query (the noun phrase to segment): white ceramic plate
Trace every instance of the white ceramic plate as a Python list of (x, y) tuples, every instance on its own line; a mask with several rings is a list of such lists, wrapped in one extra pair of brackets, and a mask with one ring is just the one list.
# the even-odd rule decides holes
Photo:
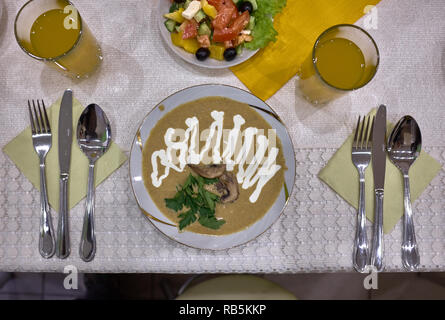
[(164, 24), (165, 19), (163, 15), (169, 12), (169, 9), (171, 5), (171, 0), (159, 0), (158, 9), (158, 23), (161, 35), (164, 40), (170, 49), (174, 52), (180, 57), (184, 60), (194, 65), (206, 68), (213, 69), (217, 69), (228, 68), (239, 64), (247, 60), (257, 53), (258, 50), (253, 51), (251, 50), (244, 49), (241, 54), (237, 55), (235, 59), (231, 61), (221, 61), (209, 58), (204, 61), (200, 61), (196, 59), (195, 55), (187, 52), (181, 48), (180, 48), (172, 44), (170, 33), (167, 29)]
[[(196, 248), (217, 250), (230, 248), (247, 242), (254, 239), (268, 229), (278, 218), (283, 211), (293, 187), (295, 178), (295, 159), (293, 146), (289, 135), (284, 125), (273, 110), (265, 102), (248, 92), (232, 86), (213, 84), (191, 87), (177, 92), (160, 102), (142, 121), (131, 147), (130, 158), (130, 172), (131, 184), (138, 204), (155, 227), (167, 236), (183, 244)], [(142, 150), (143, 144), (148, 138), (152, 129), (158, 121), (167, 113), (180, 105), (197, 99), (212, 96), (220, 96), (255, 106), (262, 109), (258, 111), (276, 132), (281, 141), (287, 168), (285, 172), (285, 183), (276, 201), (262, 218), (244, 230), (232, 234), (219, 236), (199, 234), (187, 231), (179, 232), (177, 227), (159, 210), (146, 189), (142, 177)], [(166, 109), (162, 111), (158, 107), (162, 105)]]

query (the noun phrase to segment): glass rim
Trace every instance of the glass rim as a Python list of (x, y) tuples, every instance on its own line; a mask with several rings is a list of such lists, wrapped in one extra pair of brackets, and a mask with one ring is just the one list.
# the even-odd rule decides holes
[[(328, 28), (319, 35), (313, 46), (312, 53), (312, 63), (314, 67), (316, 73), (322, 81), (326, 85), (334, 89), (347, 92), (356, 90), (361, 88), (368, 84), (375, 76), (377, 72), (379, 65), (380, 59), (380, 55), (379, 50), (376, 43), (372, 37), (367, 31), (360, 27), (352, 24), (338, 24)], [(364, 33), (371, 41), (376, 51), (377, 57), (377, 61), (374, 73), (372, 75), (366, 82), (359, 86), (349, 89), (339, 88), (331, 84), (322, 77), (319, 71), (315, 62), (315, 52), (320, 41), (325, 35), (334, 29), (338, 28), (341, 27), (349, 27), (354, 28)]]
[(79, 17), (79, 22), (80, 24), (79, 29), (79, 34), (75, 42), (70, 49), (58, 56), (50, 58), (45, 58), (34, 54), (30, 52), (25, 48), (22, 46), (21, 42), (18, 37), (17, 32), (17, 21), (21, 13), (26, 6), (36, 0), (29, 0), (21, 7), (17, 14), (15, 18), (14, 25), (14, 32), (16, 40), (16, 41), (20, 47), (26, 54), (35, 59), (42, 61), (46, 61), (55, 62), (68, 54), (76, 48), (83, 34), (83, 25), (81, 16), (77, 9), (72, 3), (71, 1), (67, 0), (66, 0), (69, 4), (75, 8)]

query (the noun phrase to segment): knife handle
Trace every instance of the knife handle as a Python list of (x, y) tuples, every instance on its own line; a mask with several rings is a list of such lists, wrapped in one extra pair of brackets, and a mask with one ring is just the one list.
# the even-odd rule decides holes
[(68, 183), (68, 175), (61, 175), (60, 180), (60, 193), (59, 212), (58, 229), (57, 233), (58, 235), (56, 253), (57, 257), (63, 259), (68, 257), (70, 253), (69, 227), (68, 220), (68, 203), (67, 199)]
[(372, 245), (371, 260), (371, 265), (375, 268), (377, 272), (383, 271), (383, 207), (384, 193), (383, 189), (375, 189), (375, 211), (373, 233)]

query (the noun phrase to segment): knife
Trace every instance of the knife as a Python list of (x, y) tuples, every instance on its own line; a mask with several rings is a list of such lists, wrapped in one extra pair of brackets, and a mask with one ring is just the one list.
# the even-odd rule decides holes
[(68, 182), (70, 170), (71, 149), (72, 141), (72, 91), (67, 88), (62, 98), (59, 116), (58, 137), (59, 164), (60, 170), (60, 189), (58, 230), (57, 233), (58, 237), (57, 242), (56, 253), (57, 257), (63, 259), (69, 256), (70, 252), (69, 227), (68, 220)]
[(384, 105), (380, 105), (375, 116), (372, 139), (372, 165), (374, 180), (375, 202), (375, 209), (373, 235), (371, 251), (371, 265), (378, 271), (383, 270), (383, 211), (384, 189), (386, 162), (386, 108)]

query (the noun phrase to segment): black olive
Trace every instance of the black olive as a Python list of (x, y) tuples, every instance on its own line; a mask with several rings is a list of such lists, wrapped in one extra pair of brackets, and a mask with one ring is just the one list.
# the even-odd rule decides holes
[(207, 48), (202, 47), (198, 49), (195, 54), (197, 59), (200, 61), (204, 61), (205, 60), (209, 57), (210, 53), (210, 50)]
[(237, 53), (235, 48), (231, 47), (226, 49), (225, 50), (223, 54), (224, 58), (226, 61), (230, 61), (234, 59), (236, 57)]
[(241, 12), (248, 11), (250, 15), (251, 13), (252, 15), (253, 8), (252, 4), (248, 1), (241, 1), (238, 6), (238, 10)]

